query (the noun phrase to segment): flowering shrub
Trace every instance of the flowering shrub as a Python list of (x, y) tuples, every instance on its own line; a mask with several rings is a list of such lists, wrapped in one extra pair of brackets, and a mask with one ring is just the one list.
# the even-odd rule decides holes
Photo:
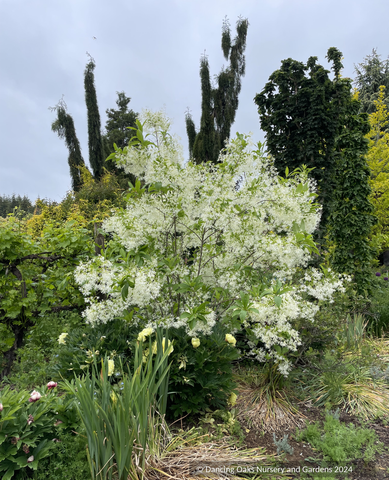
[(202, 335), (198, 338), (190, 338), (185, 332), (185, 327), (169, 330), (169, 335), (174, 344), (174, 352), (169, 359), (170, 369), (169, 390), (173, 393), (169, 396), (168, 411), (170, 416), (178, 417), (190, 413), (194, 414), (206, 411), (210, 408), (215, 409), (226, 408), (232, 392), (236, 387), (232, 377), (232, 362), (238, 359), (239, 354), (236, 348), (225, 340), (227, 328), (219, 323), (214, 326), (212, 335)]
[(65, 345), (66, 343), (66, 338), (68, 335), (68, 333), (61, 333), (58, 339), (58, 343), (61, 344)]
[(119, 358), (125, 363), (132, 356), (130, 343), (138, 334), (139, 328), (130, 326), (121, 320), (117, 320), (98, 325), (94, 328), (90, 325), (85, 325), (81, 328), (75, 328), (69, 334), (65, 345), (61, 345), (55, 358), (56, 362), (52, 372), (53, 379), (57, 381), (62, 378), (70, 380), (74, 378), (74, 375), (83, 375), (91, 372), (94, 361), (100, 362), (106, 356), (113, 360), (117, 369)]
[[(314, 202), (313, 184), (304, 168), (291, 173), (286, 170), (286, 178), (278, 177), (269, 158), (265, 157), (260, 147), (254, 150), (250, 137), (238, 134), (221, 154), (219, 165), (196, 165), (190, 162), (184, 165), (181, 147), (168, 132), (169, 122), (162, 114), (145, 112), (143, 124), (138, 120), (137, 136), (124, 151), (118, 149), (113, 155), (120, 166), (141, 178), (127, 195), (127, 207), (104, 222), (103, 229), (114, 237), (104, 255), (82, 264), (76, 270), (76, 278), (89, 305), (84, 313), (87, 323), (96, 324), (120, 317), (132, 324), (153, 328), (160, 323), (168, 327), (183, 328), (189, 336), (210, 335), (217, 322), (222, 322), (232, 334), (244, 328), (250, 338), (251, 352), (260, 362), (272, 357), (279, 365), (280, 371), (287, 375), (290, 365), (287, 356), (288, 351), (295, 351), (300, 342), (298, 332), (292, 328), (291, 321), (302, 317), (314, 321), (320, 303), (331, 300), (333, 292), (342, 288), (342, 278), (331, 273), (308, 269), (303, 277), (296, 281), (297, 269), (306, 267), (311, 252), (316, 249), (311, 235), (318, 223), (320, 215), (319, 208)], [(148, 141), (143, 133), (144, 129), (154, 133), (155, 142)]]
[(1, 408), (0, 413), (0, 470), (3, 479), (11, 479), (16, 471), (26, 468), (37, 470), (39, 461), (50, 454), (58, 435), (59, 431), (70, 424), (71, 428), (75, 428), (75, 419), (71, 417), (72, 409), (66, 401), (57, 397), (54, 391), (53, 382), (49, 382), (46, 387), (40, 388), (40, 392), (35, 390), (30, 394), (24, 390), (18, 392), (6, 386), (0, 393)]

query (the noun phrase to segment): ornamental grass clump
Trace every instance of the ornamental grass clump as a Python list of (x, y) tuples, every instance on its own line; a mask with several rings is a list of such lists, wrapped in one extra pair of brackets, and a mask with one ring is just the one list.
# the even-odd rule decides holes
[(184, 163), (181, 145), (169, 133), (170, 123), (162, 113), (145, 112), (142, 119), (137, 121), (136, 135), (124, 150), (118, 149), (110, 156), (127, 172), (131, 172), (139, 179), (126, 195), (127, 207), (118, 211), (103, 223), (102, 229), (113, 237), (103, 254), (77, 267), (76, 278), (88, 304), (84, 314), (87, 322), (93, 324), (104, 323), (114, 318), (122, 318), (130, 324), (153, 328), (160, 323), (170, 328), (184, 327), (189, 337), (198, 338), (201, 333), (209, 336), (217, 322), (225, 324), (231, 335), (244, 329), (252, 356), (262, 362), (272, 357), (281, 373), (287, 375), (291, 367), (287, 352), (295, 351), (300, 343), (299, 332), (290, 324), (294, 320), (303, 317), (313, 322), (321, 304), (331, 300), (333, 293), (343, 289), (343, 278), (330, 271), (322, 272), (308, 267), (299, 278), (299, 270), (307, 265), (311, 252), (316, 251), (312, 235), (320, 220), (320, 207), (316, 202), (315, 186), (306, 168), (285, 172), (285, 178), (279, 177), (270, 158), (265, 156), (260, 145), (254, 145), (248, 136), (239, 134), (229, 142), (221, 153), (218, 165)]
[(277, 370), (277, 365), (269, 363), (264, 368), (254, 367), (241, 371), (237, 372), (236, 379), (239, 385), (238, 389), (239, 393), (237, 398), (236, 405), (238, 412), (238, 419), (265, 431), (279, 431), (286, 428), (296, 427), (302, 424), (304, 417), (292, 403), (287, 386), (287, 382), (283, 375)]
[(346, 348), (352, 348), (356, 349), (360, 347), (365, 335), (365, 331), (368, 324), (368, 322), (362, 315), (358, 314), (354, 314), (354, 316), (347, 315), (345, 323), (341, 332), (341, 338)]
[(366, 419), (372, 419), (380, 415), (389, 413), (389, 390), (385, 382), (382, 378), (374, 378), (369, 367), (355, 364), (351, 361), (344, 361), (327, 355), (320, 375), (318, 375), (316, 370), (312, 375), (312, 379), (308, 387), (312, 392), (312, 398), (318, 406), (331, 406), (338, 407), (345, 411), (355, 415), (359, 415)]

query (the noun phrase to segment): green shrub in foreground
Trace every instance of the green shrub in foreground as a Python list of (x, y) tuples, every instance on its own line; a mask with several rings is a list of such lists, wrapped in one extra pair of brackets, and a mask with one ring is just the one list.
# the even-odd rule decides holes
[(73, 400), (68, 400), (64, 397), (58, 397), (55, 391), (56, 384), (52, 382), (45, 387), (38, 388), (29, 394), (26, 390), (19, 391), (11, 390), (7, 385), (0, 393), (0, 474), (3, 480), (10, 480), (15, 474), (20, 478), (27, 477), (35, 470), (41, 467), (40, 462), (51, 454), (60, 433), (69, 428), (74, 428), (78, 426), (78, 420), (77, 413), (71, 404)]
[[(64, 340), (64, 344), (60, 345), (55, 360), (55, 365), (51, 375), (55, 380), (64, 379), (71, 380), (76, 376), (92, 373), (92, 366), (95, 360), (99, 362), (107, 356), (114, 360), (118, 369), (120, 358), (124, 365), (132, 356), (132, 348), (131, 341), (137, 338), (138, 334), (141, 329), (138, 327), (130, 327), (121, 319), (114, 320), (94, 327), (90, 325), (84, 325), (69, 332), (68, 336)], [(56, 340), (58, 342), (58, 336)]]
[(214, 328), (213, 333), (208, 336), (199, 335), (200, 345), (196, 347), (192, 346), (191, 339), (183, 328), (175, 330), (171, 329), (168, 333), (174, 344), (174, 351), (171, 356), (172, 360), (169, 387), (171, 394), (169, 398), (168, 409), (169, 413), (176, 417), (190, 413), (204, 412), (208, 409), (224, 409), (227, 405), (228, 397), (236, 387), (232, 377), (232, 362), (239, 358), (237, 349), (226, 341), (225, 336), (228, 332), (222, 325), (218, 324)]
[(56, 442), (51, 451), (49, 456), (40, 461), (39, 470), (35, 473), (34, 480), (87, 480), (90, 476), (90, 470), (87, 457), (86, 449), (87, 441), (85, 435), (85, 431), (79, 429), (78, 434), (68, 433), (64, 432), (58, 436), (59, 442)]
[(34, 388), (34, 385), (40, 384), (44, 384), (53, 379), (53, 371), (58, 362), (58, 354), (61, 349), (57, 339), (62, 332), (71, 332), (83, 325), (84, 321), (78, 312), (61, 312), (57, 313), (46, 314), (36, 320), (36, 324), (30, 329), (26, 337), (24, 346), (18, 350), (18, 359), (13, 365), (9, 379), (18, 389), (27, 388)]

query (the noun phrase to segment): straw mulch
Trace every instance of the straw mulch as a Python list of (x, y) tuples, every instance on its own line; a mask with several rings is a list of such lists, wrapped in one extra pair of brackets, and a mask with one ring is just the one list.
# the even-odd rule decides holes
[(242, 478), (236, 470), (237, 466), (271, 465), (274, 460), (274, 456), (264, 454), (264, 449), (259, 448), (251, 449), (236, 449), (227, 439), (226, 441), (214, 442), (210, 441), (197, 445), (184, 445), (181, 447), (170, 449), (166, 448), (160, 456), (150, 455), (147, 460), (147, 464), (145, 474), (145, 480), (159, 480), (163, 479), (184, 480), (215, 479), (237, 480)]

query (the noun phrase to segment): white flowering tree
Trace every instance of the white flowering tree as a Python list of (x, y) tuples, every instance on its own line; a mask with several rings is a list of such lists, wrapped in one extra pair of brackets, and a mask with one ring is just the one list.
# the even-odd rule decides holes
[[(313, 321), (322, 301), (330, 301), (334, 291), (342, 288), (342, 278), (305, 268), (310, 255), (315, 248), (311, 235), (319, 221), (320, 215), (312, 182), (304, 169), (279, 178), (269, 158), (244, 135), (237, 134), (222, 153), (219, 165), (184, 163), (182, 149), (174, 137), (168, 133), (170, 125), (163, 113), (144, 112), (142, 121), (137, 122), (136, 138), (123, 151), (119, 149), (112, 156), (125, 171), (133, 173), (141, 180), (127, 194), (127, 208), (116, 213), (104, 222), (103, 229), (114, 236), (104, 254), (78, 267), (76, 277), (89, 305), (84, 314), (87, 322), (94, 324), (120, 317), (129, 322), (152, 328), (161, 323), (171, 328), (185, 326), (189, 336), (196, 338), (200, 333), (208, 335), (217, 321), (224, 323), (232, 333), (245, 329), (252, 354), (260, 361), (271, 358), (278, 363), (280, 371), (287, 375), (290, 366), (286, 352), (295, 350), (300, 343), (298, 332), (291, 327), (293, 320), (304, 317)], [(152, 134), (154, 142), (147, 140)]]

